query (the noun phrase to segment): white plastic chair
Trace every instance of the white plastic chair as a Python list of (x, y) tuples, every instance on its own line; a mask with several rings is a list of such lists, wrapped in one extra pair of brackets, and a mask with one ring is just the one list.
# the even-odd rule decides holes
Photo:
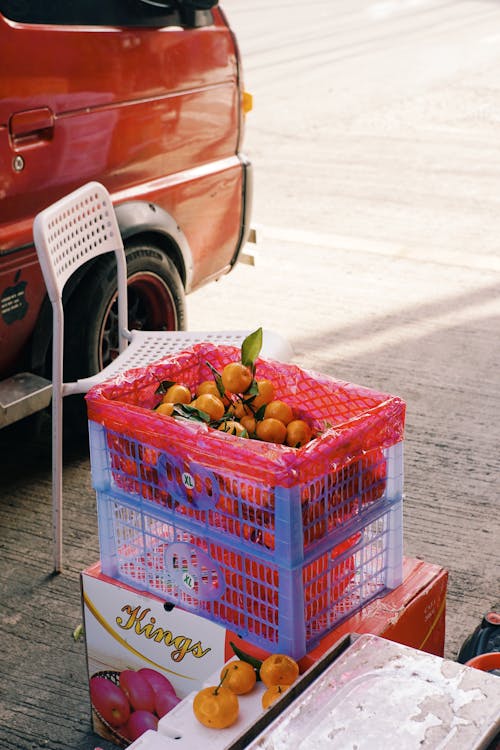
[[(212, 341), (239, 346), (249, 331), (181, 332), (128, 330), (126, 257), (112, 201), (105, 187), (98, 182), (90, 182), (45, 209), (35, 217), (33, 228), (34, 242), (53, 311), (52, 388), (52, 487), (54, 571), (62, 571), (63, 551), (62, 535), (63, 413), (63, 397), (72, 394), (85, 393), (94, 385), (130, 368), (143, 366), (174, 352), (182, 350), (202, 341)], [(107, 252), (115, 252), (117, 265), (118, 295), (119, 355), (112, 363), (95, 375), (72, 382), (63, 382), (64, 313), (62, 302), (62, 293), (66, 282), (77, 269), (89, 260)], [(275, 332), (264, 330), (262, 356), (280, 360), (290, 360), (292, 353), (290, 345)]]

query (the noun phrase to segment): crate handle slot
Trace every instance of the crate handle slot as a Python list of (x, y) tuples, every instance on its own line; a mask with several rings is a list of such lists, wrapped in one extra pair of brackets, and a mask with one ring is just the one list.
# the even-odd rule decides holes
[(194, 462), (189, 463), (179, 458), (163, 453), (159, 456), (157, 467), (159, 485), (169, 493), (174, 499), (187, 508), (205, 511), (214, 508), (219, 501), (220, 493), (219, 485), (216, 475), (211, 471), (199, 464)]
[(175, 586), (192, 599), (210, 601), (217, 600), (223, 596), (225, 589), (225, 582), (220, 570), (211, 557), (203, 550), (193, 544), (182, 542), (169, 544), (164, 554), (165, 568), (171, 581)]

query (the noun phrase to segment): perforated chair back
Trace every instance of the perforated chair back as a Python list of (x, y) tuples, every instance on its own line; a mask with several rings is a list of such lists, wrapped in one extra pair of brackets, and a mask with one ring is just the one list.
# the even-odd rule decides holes
[(51, 299), (55, 299), (62, 294), (63, 286), (77, 268), (98, 255), (123, 247), (115, 213), (107, 190), (101, 184), (93, 182), (86, 185), (48, 207), (35, 217), (33, 229), (34, 237), (48, 292)]
[[(62, 299), (63, 288), (68, 280), (77, 269), (98, 256), (111, 251), (115, 253), (117, 265), (118, 291), (118, 314), (120, 334), (120, 352), (126, 348), (127, 341), (123, 334), (127, 332), (127, 274), (126, 259), (121, 236), (113, 205), (109, 194), (104, 186), (96, 182), (90, 182), (46, 208), (35, 217), (33, 228), (34, 241), (49, 297), (53, 305), (57, 305)], [(59, 308), (58, 313), (63, 317), (63, 310)]]

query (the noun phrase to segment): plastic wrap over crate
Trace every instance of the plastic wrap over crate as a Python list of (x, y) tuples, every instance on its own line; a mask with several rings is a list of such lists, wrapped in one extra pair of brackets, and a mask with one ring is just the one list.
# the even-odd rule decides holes
[[(289, 570), (301, 568), (349, 539), (352, 546), (358, 543), (353, 530), (358, 531), (402, 498), (403, 476), (403, 444), (405, 405), (401, 399), (284, 363), (261, 359), (256, 362), (256, 378), (272, 380), (277, 397), (289, 403), (297, 416), (308, 420), (318, 437), (299, 449), (231, 436), (202, 424), (163, 416), (152, 411), (160, 398), (155, 391), (163, 380), (182, 382), (194, 391), (197, 384), (213, 377), (207, 362), (219, 371), (229, 362), (239, 359), (240, 351), (232, 347), (201, 344), (148, 367), (130, 371), (92, 389), (86, 396), (90, 423), (91, 460), (93, 483), (100, 496), (132, 502), (143, 518), (145, 514), (184, 530), (198, 540), (215, 537), (239, 552), (242, 561), (248, 553), (270, 565)], [(104, 523), (100, 513), (101, 554), (106, 574), (119, 576), (114, 555), (109, 551), (118, 545), (116, 524)], [(186, 605), (178, 591), (170, 590), (166, 598)]]

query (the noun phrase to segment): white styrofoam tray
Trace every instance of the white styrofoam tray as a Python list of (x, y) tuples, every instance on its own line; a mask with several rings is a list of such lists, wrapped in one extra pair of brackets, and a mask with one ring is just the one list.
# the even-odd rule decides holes
[[(500, 731), (500, 678), (496, 676), (372, 635), (362, 635), (344, 639), (327, 652), (320, 661), (308, 670), (270, 711), (262, 711), (261, 700), (264, 687), (259, 681), (250, 695), (239, 697), (240, 716), (233, 726), (223, 730), (207, 729), (195, 719), (192, 708), (195, 692), (189, 695), (159, 722), (158, 732), (148, 732), (130, 746), (128, 750), (173, 750), (174, 746), (180, 750), (335, 750), (370, 750), (387, 747), (409, 750), (485, 750)], [(204, 685), (216, 685), (219, 680), (217, 672)]]

